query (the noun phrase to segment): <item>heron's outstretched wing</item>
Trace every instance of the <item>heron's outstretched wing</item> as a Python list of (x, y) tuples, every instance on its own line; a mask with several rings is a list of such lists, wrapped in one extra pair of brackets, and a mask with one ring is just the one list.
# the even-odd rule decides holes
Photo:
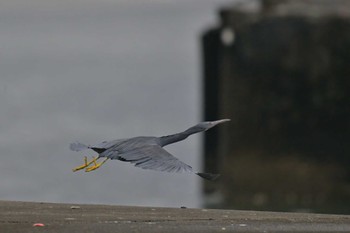
[(110, 150), (105, 152), (106, 156), (111, 159), (116, 159), (132, 163), (136, 166), (144, 169), (148, 169), (160, 171), (173, 172), (193, 172), (192, 167), (184, 163), (169, 153), (158, 145), (146, 145), (141, 147), (135, 148), (127, 151), (121, 152)]

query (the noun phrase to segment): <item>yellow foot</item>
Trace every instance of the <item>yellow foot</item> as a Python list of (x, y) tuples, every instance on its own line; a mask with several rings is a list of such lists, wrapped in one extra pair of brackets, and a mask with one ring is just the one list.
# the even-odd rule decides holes
[(76, 167), (72, 169), (73, 171), (74, 172), (75, 172), (79, 170), (83, 169), (87, 167), (91, 164), (94, 163), (96, 164), (96, 159), (97, 158), (93, 157), (93, 160), (89, 162), (88, 161), (86, 156), (84, 156), (84, 164), (80, 166)]
[(105, 160), (104, 160), (100, 163), (96, 163), (96, 159), (92, 162), (94, 162), (94, 165), (90, 167), (87, 167), (85, 170), (85, 172), (89, 172), (95, 170), (105, 163), (108, 159), (107, 157)]
[(85, 172), (89, 172), (95, 170), (100, 167), (99, 163), (98, 165), (94, 165), (85, 169)]

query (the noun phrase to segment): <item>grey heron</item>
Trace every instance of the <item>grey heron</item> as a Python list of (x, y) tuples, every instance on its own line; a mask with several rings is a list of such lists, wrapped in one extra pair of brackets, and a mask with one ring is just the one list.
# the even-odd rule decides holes
[[(99, 144), (91, 146), (76, 142), (70, 144), (70, 149), (74, 151), (81, 151), (87, 149), (91, 149), (99, 154), (97, 157), (93, 157), (92, 161), (88, 161), (86, 155), (84, 158), (84, 164), (73, 169), (74, 172), (85, 168), (86, 173), (92, 171), (98, 168), (108, 160), (118, 160), (131, 163), (140, 168), (169, 172), (188, 172), (196, 174), (205, 179), (214, 180), (220, 175), (218, 174), (205, 173), (193, 171), (192, 167), (179, 160), (164, 149), (162, 148), (165, 146), (185, 139), (189, 136), (193, 134), (205, 131), (221, 123), (229, 121), (231, 119), (222, 119), (222, 120), (202, 122), (182, 132), (166, 136), (157, 137), (149, 136), (142, 136), (125, 139), (114, 140), (110, 141), (105, 141)], [(98, 158), (104, 158), (103, 162), (97, 163)]]

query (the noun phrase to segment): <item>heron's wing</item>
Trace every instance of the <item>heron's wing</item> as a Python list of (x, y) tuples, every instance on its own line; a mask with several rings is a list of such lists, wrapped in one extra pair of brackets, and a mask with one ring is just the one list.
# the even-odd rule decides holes
[(135, 148), (127, 151), (121, 152), (116, 151), (112, 152), (111, 150), (107, 157), (111, 159), (117, 159), (135, 164), (135, 166), (145, 169), (149, 169), (153, 170), (171, 172), (192, 172), (192, 167), (184, 163), (169, 153), (158, 145), (146, 145), (144, 146)]

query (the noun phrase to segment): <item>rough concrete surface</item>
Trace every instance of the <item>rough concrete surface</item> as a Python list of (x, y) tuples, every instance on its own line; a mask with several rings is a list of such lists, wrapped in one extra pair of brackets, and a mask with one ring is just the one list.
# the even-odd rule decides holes
[[(108, 232), (198, 232), (202, 233), (209, 232), (350, 232), (350, 216), (346, 215), (331, 215), (300, 213), (285, 213), (227, 210), (205, 209), (142, 207), (100, 205), (70, 204), (38, 203), (29, 202), (7, 201), (0, 201), (0, 232), (5, 233), (24, 232), (28, 233), (35, 232), (82, 232), (86, 233), (91, 232), (97, 232), (101, 233)], [(43, 226), (33, 226), (38, 223), (45, 225)]]

